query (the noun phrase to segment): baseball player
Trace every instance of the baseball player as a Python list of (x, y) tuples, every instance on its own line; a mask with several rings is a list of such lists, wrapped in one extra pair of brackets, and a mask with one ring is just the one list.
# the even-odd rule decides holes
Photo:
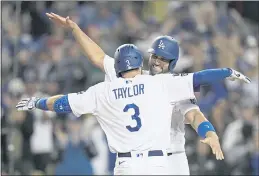
[[(176, 175), (189, 175), (189, 168), (184, 146), (185, 145), (184, 130), (184, 124), (189, 123), (196, 130), (200, 137), (204, 138), (207, 137), (206, 139), (200, 141), (210, 145), (210, 146), (217, 159), (222, 159), (224, 158), (222, 153), (218, 138), (215, 132), (204, 133), (204, 130), (209, 127), (212, 131), (214, 129), (211, 123), (207, 121), (203, 114), (199, 109), (195, 99), (187, 99), (173, 104), (171, 136), (171, 145), (169, 151), (171, 174)], [(76, 23), (69, 19), (69, 17), (65, 18), (62, 17), (53, 13), (49, 14), (46, 15), (53, 21), (71, 29), (72, 29), (75, 38), (82, 48), (84, 53), (90, 60), (93, 64), (101, 69), (105, 72), (105, 81), (111, 81), (117, 77), (114, 67), (114, 59), (106, 55), (99, 46), (92, 41), (89, 37), (80, 30)], [(149, 71), (143, 71), (144, 74), (149, 74), (153, 75), (161, 73), (173, 72), (175, 66), (179, 57), (179, 46), (177, 41), (168, 36), (159, 36), (153, 43), (149, 51), (151, 53), (149, 61)], [(233, 80), (238, 79), (248, 83), (251, 81), (242, 74), (232, 69), (224, 69), (211, 69), (195, 73), (197, 79), (201, 79), (208, 84), (217, 82), (226, 78)], [(178, 76), (183, 76), (187, 74), (178, 74)], [(194, 89), (199, 89), (199, 86), (195, 86)]]
[[(170, 135), (172, 103), (187, 99), (194, 99), (193, 84), (201, 84), (199, 80), (193, 79), (195, 74), (190, 74), (183, 77), (175, 76), (171, 74), (162, 74), (153, 76), (149, 75), (141, 75), (141, 70), (143, 63), (143, 57), (140, 51), (134, 45), (128, 44), (120, 47), (116, 50), (115, 57), (115, 70), (118, 78), (110, 82), (103, 82), (89, 88), (88, 90), (76, 93), (72, 93), (65, 95), (58, 95), (47, 98), (37, 98), (35, 97), (24, 99), (17, 104), (16, 108), (20, 111), (39, 109), (46, 111), (53, 111), (57, 113), (69, 113), (73, 112), (78, 117), (84, 114), (94, 114), (106, 134), (110, 150), (117, 153), (116, 167), (114, 171), (115, 175), (126, 175), (153, 174), (151, 175), (169, 174), (167, 150), (170, 145)], [(152, 102), (147, 106), (146, 101)]]

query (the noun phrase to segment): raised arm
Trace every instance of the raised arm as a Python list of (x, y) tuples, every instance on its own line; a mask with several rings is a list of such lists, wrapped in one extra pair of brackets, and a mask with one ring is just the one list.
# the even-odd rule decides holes
[(50, 20), (64, 27), (72, 30), (73, 35), (80, 46), (85, 56), (87, 56), (92, 63), (94, 65), (104, 71), (104, 65), (103, 63), (105, 55), (104, 51), (92, 40), (81, 30), (77, 24), (67, 17), (65, 18), (58, 15), (54, 13), (46, 13)]

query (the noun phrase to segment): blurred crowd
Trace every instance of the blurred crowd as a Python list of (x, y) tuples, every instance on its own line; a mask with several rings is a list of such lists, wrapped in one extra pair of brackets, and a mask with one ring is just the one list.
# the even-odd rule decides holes
[(165, 34), (170, 35), (177, 39), (181, 45), (180, 58), (175, 68), (175, 72), (193, 72), (208, 68), (231, 67), (243, 73), (253, 80), (251, 84), (227, 81), (203, 87), (197, 97), (198, 103), (202, 111), (215, 127), (220, 139), (225, 156), (225, 160), (221, 161), (216, 160), (209, 147), (201, 143), (196, 133), (190, 126), (186, 124), (186, 150), (192, 175), (200, 174), (235, 175), (259, 174), (258, 77), (258, 24), (245, 19), (234, 9), (227, 8), (227, 2), (196, 2), (162, 1), (113, 2), (22, 2), (2, 2), (2, 54), (1, 69), (2, 73), (1, 96), (1, 154), (2, 172), (6, 173), (27, 174), (58, 174), (62, 175), (69, 174), (73, 175), (82, 174), (88, 175), (95, 174), (112, 174), (115, 159), (115, 155), (109, 152), (105, 136), (95, 118), (91, 116), (83, 116), (76, 119), (72, 114), (64, 115), (37, 110), (32, 112), (17, 112), (14, 107), (20, 98), (35, 96), (41, 97), (82, 91), (95, 84), (104, 80), (104, 73), (92, 65), (82, 53), (71, 32), (55, 25), (45, 16), (45, 12), (53, 12), (63, 16), (70, 16), (90, 38), (96, 42), (108, 55), (113, 56), (116, 49), (120, 44), (131, 43), (136, 44), (143, 52), (145, 59), (145, 68), (147, 68), (148, 55), (147, 50), (155, 37)]

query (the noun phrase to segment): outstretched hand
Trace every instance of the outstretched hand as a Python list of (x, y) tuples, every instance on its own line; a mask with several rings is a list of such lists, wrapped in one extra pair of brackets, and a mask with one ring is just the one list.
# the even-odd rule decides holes
[(230, 68), (232, 72), (232, 73), (227, 79), (231, 80), (232, 81), (238, 80), (237, 79), (242, 81), (246, 83), (251, 83), (251, 81), (248, 77), (237, 71), (231, 68)]
[(52, 13), (46, 13), (46, 14), (50, 20), (59, 25), (63, 27), (68, 28), (73, 30), (77, 25), (76, 23), (69, 18), (69, 16), (68, 16), (65, 18), (56, 14), (51, 12)]
[(211, 135), (209, 136), (208, 136), (204, 139), (199, 141), (201, 141), (201, 142), (210, 146), (214, 155), (215, 155), (217, 160), (223, 160), (224, 158), (223, 152), (222, 152), (219, 140), (217, 136), (218, 135)]
[(27, 98), (23, 99), (19, 102), (18, 103), (16, 106), (16, 109), (19, 111), (30, 111), (35, 109), (36, 108), (35, 106), (36, 102), (40, 99), (39, 98), (33, 97), (31, 98)]

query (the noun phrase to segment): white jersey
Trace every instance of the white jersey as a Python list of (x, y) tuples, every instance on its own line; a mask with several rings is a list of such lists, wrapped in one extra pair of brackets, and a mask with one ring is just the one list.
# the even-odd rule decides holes
[(121, 77), (110, 82), (103, 82), (89, 88), (88, 90), (77, 93), (68, 94), (68, 98), (70, 106), (74, 114), (77, 116), (90, 113), (95, 115), (107, 137), (109, 147), (112, 152), (122, 152), (152, 150), (166, 150), (170, 145), (170, 129), (172, 108), (171, 103), (194, 97), (193, 88), (193, 81), (192, 76), (182, 77), (175, 77), (170, 74), (165, 74), (156, 76), (144, 75), (138, 75), (133, 78), (125, 79)]
[[(186, 113), (193, 109), (199, 109), (199, 105), (198, 107), (195, 102), (195, 97), (192, 99), (188, 99), (173, 103), (172, 105), (173, 111), (172, 109), (172, 114), (171, 129), (170, 134), (171, 138), (170, 151), (173, 152), (180, 152), (185, 151), (185, 132), (184, 128), (185, 128), (184, 118)], [(114, 66), (114, 59), (106, 55), (104, 59), (105, 80), (106, 81), (111, 81), (117, 78)], [(149, 71), (144, 70), (143, 73), (148, 75)], [(159, 92), (154, 92), (155, 95)]]

